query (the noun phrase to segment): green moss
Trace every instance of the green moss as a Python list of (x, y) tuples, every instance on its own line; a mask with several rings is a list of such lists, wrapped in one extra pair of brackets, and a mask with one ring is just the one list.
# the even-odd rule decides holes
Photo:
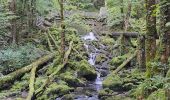
[(127, 59), (128, 55), (126, 54), (121, 56), (115, 57), (110, 61), (110, 65), (115, 66), (119, 66), (121, 64)]
[(150, 95), (149, 96), (147, 99), (148, 100), (167, 100), (166, 97), (165, 90), (161, 89), (158, 90), (154, 92)]
[(78, 73), (77, 71), (78, 76), (86, 78), (86, 79), (91, 81), (96, 79), (97, 75), (96, 71), (95, 71), (94, 67), (91, 66), (86, 60), (82, 60), (80, 63), (79, 67), (78, 68)]
[(105, 88), (99, 91), (99, 98), (104, 99), (106, 97), (104, 96), (112, 95), (113, 91), (108, 88)]
[(106, 88), (107, 88), (118, 91), (122, 89), (121, 87), (122, 87), (123, 82), (121, 78), (117, 75), (113, 74), (112, 74), (106, 78), (103, 82), (103, 87)]
[(100, 54), (96, 56), (96, 64), (98, 64), (103, 62), (108, 58), (104, 55), (106, 54)]
[(67, 82), (69, 86), (74, 86), (72, 87), (80, 86), (84, 86), (85, 85), (84, 81), (81, 80), (77, 78), (71, 73), (67, 71), (67, 72), (64, 73), (60, 75), (60, 78), (66, 82)]
[(116, 42), (115, 41), (114, 39), (107, 36), (103, 36), (102, 38), (101, 36), (101, 42), (106, 45), (112, 45)]
[(40, 100), (48, 100), (46, 99), (51, 100), (57, 99), (55, 98), (61, 96), (62, 96), (69, 93), (69, 92), (73, 90), (73, 88), (68, 87), (70, 86), (55, 83), (52, 84), (47, 88), (42, 96), (37, 99)]

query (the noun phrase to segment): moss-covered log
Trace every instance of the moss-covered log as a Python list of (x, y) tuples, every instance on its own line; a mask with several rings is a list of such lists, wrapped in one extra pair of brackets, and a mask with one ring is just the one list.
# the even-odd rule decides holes
[(134, 54), (130, 57), (118, 67), (117, 68), (117, 69), (112, 72), (112, 74), (116, 74), (117, 73), (128, 64), (131, 60), (137, 56), (137, 49)]
[(15, 71), (7, 75), (0, 78), (0, 89), (4, 89), (2, 88), (6, 87), (6, 84), (10, 84), (14, 82), (15, 80), (19, 78), (23, 75), (31, 70), (34, 66), (38, 66), (43, 64), (55, 57), (56, 53), (52, 53), (50, 54), (40, 58), (36, 61), (29, 65)]
[(31, 100), (33, 96), (34, 92), (34, 85), (35, 79), (35, 75), (37, 67), (38, 66), (33, 66), (33, 67), (31, 71), (30, 81), (29, 88), (29, 92), (27, 97), (26, 100)]
[(50, 83), (53, 79), (54, 75), (55, 75), (67, 64), (70, 53), (71, 53), (73, 41), (71, 41), (69, 45), (69, 49), (67, 51), (64, 56), (64, 60), (63, 64), (59, 65), (55, 71), (50, 75), (48, 77), (41, 87), (36, 90), (35, 93), (35, 98), (42, 94), (43, 94), (43, 93), (46, 88)]

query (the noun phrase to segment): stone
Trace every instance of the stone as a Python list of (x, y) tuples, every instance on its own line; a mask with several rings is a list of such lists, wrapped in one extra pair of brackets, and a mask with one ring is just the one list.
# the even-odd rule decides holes
[(103, 86), (104, 88), (108, 88), (115, 91), (121, 91), (124, 89), (122, 88), (123, 82), (122, 80), (118, 75), (114, 74), (110, 74), (110, 75), (106, 77), (106, 78), (103, 82)]
[(94, 67), (91, 66), (86, 60), (83, 60), (80, 62), (80, 66), (78, 68), (78, 73), (77, 71), (78, 76), (83, 77), (90, 81), (94, 81), (96, 79), (97, 75), (96, 71), (95, 71)]

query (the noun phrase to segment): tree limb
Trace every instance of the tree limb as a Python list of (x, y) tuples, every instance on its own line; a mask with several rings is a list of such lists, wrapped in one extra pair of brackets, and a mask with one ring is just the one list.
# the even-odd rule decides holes
[(52, 53), (50, 54), (40, 58), (36, 61), (29, 65), (15, 71), (5, 76), (1, 77), (0, 78), (0, 89), (2, 89), (7, 86), (4, 86), (9, 83), (11, 84), (12, 83), (17, 79), (21, 77), (23, 75), (31, 70), (34, 66), (38, 66), (38, 67), (48, 61), (55, 57), (56, 53)]
[(133, 58), (137, 56), (137, 49), (134, 54), (120, 65), (121, 66), (117, 67), (118, 68), (111, 73), (115, 74), (118, 73), (121, 69), (125, 67)]
[(69, 45), (69, 49), (67, 51), (64, 56), (64, 60), (63, 64), (58, 66), (57, 69), (58, 70), (56, 70), (50, 75), (48, 77), (41, 87), (36, 90), (35, 93), (35, 98), (42, 94), (43, 94), (44, 91), (42, 90), (47, 89), (45, 88), (49, 85), (47, 84), (51, 84), (50, 83), (53, 79), (54, 75), (56, 75), (68, 62), (68, 58), (71, 52), (72, 48), (73, 41), (71, 41)]

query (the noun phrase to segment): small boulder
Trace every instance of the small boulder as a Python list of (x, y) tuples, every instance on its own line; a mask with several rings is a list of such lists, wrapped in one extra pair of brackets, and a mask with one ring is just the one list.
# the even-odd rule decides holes
[(87, 80), (92, 81), (96, 79), (97, 75), (96, 71), (95, 70), (86, 60), (82, 60), (80, 63), (80, 67), (79, 65), (77, 75), (80, 77), (86, 78)]
[(117, 75), (113, 74), (111, 74), (108, 76), (107, 77), (103, 82), (103, 86), (104, 88), (108, 88), (115, 91), (122, 91), (122, 87), (123, 83), (122, 79)]

